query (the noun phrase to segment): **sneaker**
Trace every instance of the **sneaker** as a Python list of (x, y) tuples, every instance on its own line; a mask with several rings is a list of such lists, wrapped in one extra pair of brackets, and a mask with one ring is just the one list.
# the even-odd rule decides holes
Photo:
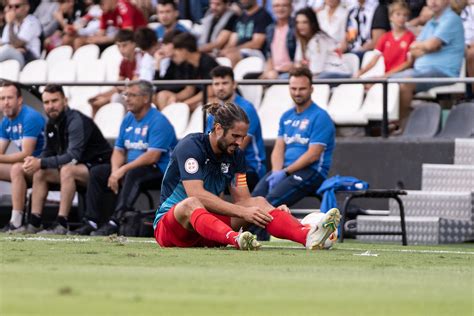
[(307, 236), (306, 244), (306, 248), (310, 250), (324, 249), (324, 243), (329, 237), (337, 228), (339, 224), (341, 215), (338, 209), (332, 207), (326, 214), (322, 221), (315, 226), (310, 229)]
[(15, 233), (32, 234), (36, 234), (41, 231), (43, 230), (43, 226), (41, 225), (38, 227), (33, 226), (32, 224), (28, 224), (27, 226), (24, 225), (17, 229), (13, 231), (11, 231), (11, 233)]
[(0, 229), (0, 233), (7, 233), (11, 230), (18, 228), (16, 227), (11, 223), (10, 223), (6, 225)]
[(92, 234), (89, 235), (96, 236), (107, 236), (115, 234), (119, 233), (118, 232), (118, 226), (113, 225), (109, 223), (107, 223), (105, 224), (97, 230), (90, 233)]
[(257, 241), (256, 236), (247, 231), (246, 232), (242, 232), (237, 236), (238, 240), (239, 249), (242, 250), (258, 250), (261, 246), (261, 244)]
[(44, 235), (66, 235), (68, 231), (68, 229), (63, 226), (59, 224), (54, 224), (54, 225), (47, 229), (42, 230), (37, 233), (37, 234)]
[(68, 234), (69, 235), (90, 235), (91, 233), (96, 231), (97, 230), (87, 223), (73, 231), (69, 231)]

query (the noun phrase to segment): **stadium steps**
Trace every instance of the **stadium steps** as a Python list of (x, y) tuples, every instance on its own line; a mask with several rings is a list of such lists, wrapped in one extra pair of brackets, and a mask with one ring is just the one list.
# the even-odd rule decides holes
[[(407, 241), (409, 245), (425, 244), (434, 244), (455, 243), (464, 242), (467, 238), (473, 234), (472, 222), (468, 220), (429, 216), (406, 216)], [(387, 231), (396, 232), (400, 231), (400, 216), (370, 216), (362, 215), (357, 217), (357, 230), (375, 232)], [(357, 239), (364, 242), (396, 242), (401, 243), (401, 236), (393, 235), (376, 235), (372, 236), (362, 235), (357, 235)]]
[[(428, 164), (422, 164), (422, 191), (415, 190), (407, 191), (407, 196), (400, 196), (404, 204), (408, 244), (434, 244), (463, 242), (474, 239), (474, 139), (455, 139), (455, 150), (454, 165)], [(357, 217), (357, 231), (400, 231), (400, 221), (398, 204), (394, 201), (389, 201), (389, 216), (370, 216), (362, 215)], [(368, 242), (401, 242), (401, 236), (385, 236), (358, 235), (356, 239)]]

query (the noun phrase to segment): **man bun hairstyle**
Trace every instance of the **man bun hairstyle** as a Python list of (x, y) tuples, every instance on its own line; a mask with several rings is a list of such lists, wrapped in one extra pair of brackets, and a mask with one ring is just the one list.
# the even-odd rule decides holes
[(217, 124), (221, 125), (225, 133), (234, 126), (235, 122), (243, 122), (249, 125), (249, 120), (245, 112), (238, 106), (233, 103), (229, 102), (225, 102), (224, 104), (214, 103), (209, 103), (203, 106), (203, 110), (208, 114), (213, 115), (214, 119), (214, 125), (211, 130), (214, 131), (216, 123)]

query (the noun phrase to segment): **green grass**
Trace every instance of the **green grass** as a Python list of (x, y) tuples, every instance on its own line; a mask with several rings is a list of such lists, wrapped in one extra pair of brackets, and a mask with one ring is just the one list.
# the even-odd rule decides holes
[[(153, 243), (138, 242), (152, 239), (134, 239), (124, 242), (103, 238), (91, 238), (86, 242), (68, 242), (26, 240), (22, 238), (13, 239), (0, 234), (0, 315), (450, 315), (454, 316), (473, 315), (473, 268), (474, 248), (472, 244), (432, 247), (403, 247), (398, 245), (370, 244), (347, 242), (330, 251), (311, 252), (292, 248), (298, 245), (291, 243), (268, 243), (271, 247), (258, 252), (243, 252), (228, 248), (212, 249), (162, 249)], [(377, 256), (355, 256), (368, 250)]]

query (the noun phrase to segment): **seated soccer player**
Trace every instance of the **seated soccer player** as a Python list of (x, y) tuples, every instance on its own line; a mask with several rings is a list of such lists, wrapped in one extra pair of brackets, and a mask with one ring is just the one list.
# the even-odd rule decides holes
[[(208, 104), (203, 108), (214, 117), (214, 126), (209, 134), (197, 133), (188, 135), (180, 141), (172, 153), (170, 162), (164, 176), (161, 193), (161, 205), (156, 214), (154, 225), (156, 242), (163, 247), (213, 247), (229, 245), (242, 250), (257, 250), (260, 246), (254, 235), (247, 231), (243, 231), (250, 223), (265, 229), (275, 237), (287, 239), (300, 243), (308, 249), (322, 249), (324, 243), (339, 223), (340, 215), (338, 209), (331, 209), (320, 224), (311, 228), (306, 227), (290, 214), (289, 209), (283, 205), (276, 208), (260, 197), (251, 197), (246, 181), (245, 155), (239, 148), (248, 133), (249, 121), (244, 111), (235, 104), (228, 102), (224, 104)], [(225, 201), (220, 197), (227, 186), (233, 199), (233, 203)]]
[[(44, 143), (44, 127), (45, 121), (42, 115), (34, 109), (23, 103), (23, 100), (20, 87), (15, 83), (7, 81), (0, 81), (0, 109), (2, 109), (4, 117), (1, 122), (0, 135), (0, 180), (6, 181), (10, 181), (12, 186), (12, 210), (10, 223), (1, 230), (5, 231), (14, 230), (21, 226), (25, 204), (25, 198), (27, 186), (27, 180), (31, 181), (31, 178), (26, 175), (22, 167), (24, 158), (32, 155), (37, 156), (41, 153)], [(14, 142), (20, 152), (5, 154), (10, 142)]]

